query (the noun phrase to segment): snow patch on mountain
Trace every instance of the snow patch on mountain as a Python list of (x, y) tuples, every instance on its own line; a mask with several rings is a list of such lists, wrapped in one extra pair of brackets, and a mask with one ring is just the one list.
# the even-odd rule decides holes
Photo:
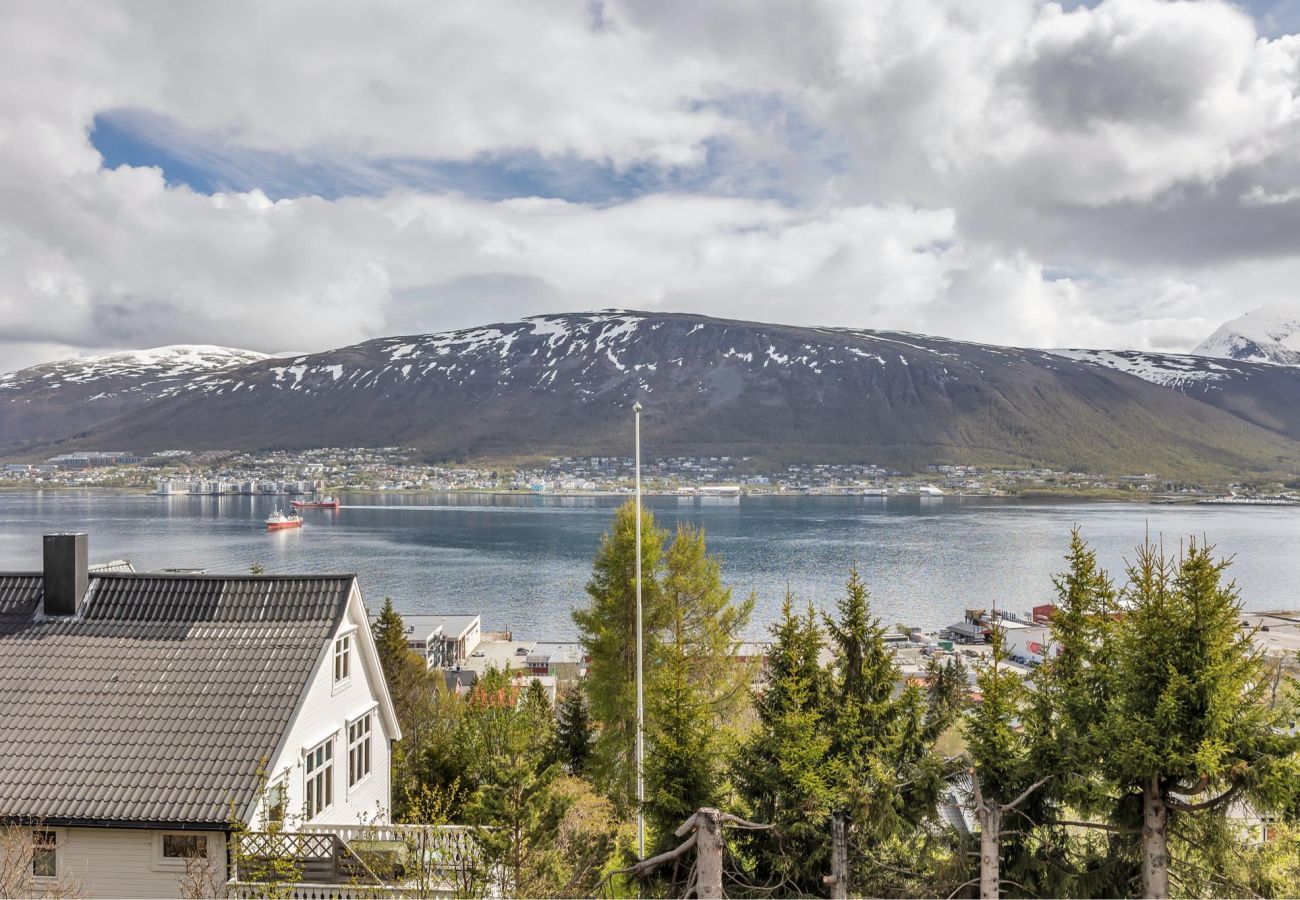
[(173, 345), (142, 350), (121, 352), (49, 363), (0, 376), (0, 390), (18, 388), (41, 380), (44, 387), (55, 388), (63, 385), (90, 384), (101, 381), (120, 380), (124, 384), (95, 397), (99, 398), (125, 390), (133, 390), (160, 382), (229, 369), (270, 358), (268, 354), (211, 345)]
[(1180, 389), (1193, 385), (1209, 386), (1234, 376), (1249, 377), (1249, 373), (1240, 367), (1212, 361), (1202, 356), (1148, 353), (1139, 351), (1119, 351), (1084, 349), (1060, 349), (1049, 351), (1055, 355), (1119, 371), (1162, 386)]
[(1192, 353), (1201, 356), (1225, 358), (1245, 361), (1300, 366), (1300, 315), (1294, 311), (1263, 307), (1223, 324), (1203, 342), (1193, 349)]

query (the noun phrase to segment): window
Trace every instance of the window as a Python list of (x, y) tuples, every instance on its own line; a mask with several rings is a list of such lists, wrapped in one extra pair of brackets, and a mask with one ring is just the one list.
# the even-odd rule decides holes
[(206, 858), (208, 854), (208, 842), (206, 834), (172, 833), (163, 833), (162, 838), (162, 855), (165, 860), (182, 859), (195, 859)]
[(210, 859), (214, 849), (210, 844), (212, 834), (205, 832), (184, 831), (174, 832), (153, 831), (151, 839), (153, 860), (151, 867), (153, 871), (179, 873), (187, 870), (194, 860), (205, 861)]
[(306, 817), (311, 819), (332, 805), (333, 763), (333, 739), (332, 737), (308, 753), (305, 761), (306, 783)]
[(280, 780), (267, 787), (265, 799), (266, 813), (266, 820), (268, 824), (283, 825), (285, 818), (287, 802), (286, 781)]
[(339, 637), (334, 644), (334, 679), (335, 683), (346, 681), (350, 675), (350, 662), (351, 634)]
[(53, 878), (57, 876), (57, 836), (55, 831), (49, 830), (33, 830), (32, 835), (33, 846), (32, 867), (32, 873), (35, 878)]
[(371, 772), (371, 724), (372, 714), (368, 713), (348, 726), (348, 783), (350, 788)]

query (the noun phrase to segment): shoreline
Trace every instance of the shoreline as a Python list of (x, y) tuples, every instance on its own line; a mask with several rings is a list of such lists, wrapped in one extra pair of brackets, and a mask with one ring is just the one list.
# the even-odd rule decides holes
[[(750, 499), (824, 498), (935, 503), (964, 500), (1101, 503), (1131, 503), (1135, 504), (1217, 508), (1230, 507), (1300, 507), (1300, 502), (1271, 502), (1266, 498), (1225, 502), (1220, 495), (1205, 494), (1192, 496), (1097, 490), (1041, 489), (998, 494), (953, 492), (935, 495), (915, 493), (868, 494), (849, 491), (756, 491), (722, 495), (643, 490), (643, 497), (726, 503)], [(330, 491), (342, 498), (351, 495), (418, 496), (471, 496), (552, 499), (578, 499), (631, 498), (633, 492), (585, 491), (537, 492), (521, 490), (474, 488), (378, 490), (362, 488), (341, 488)], [(228, 493), (222, 494), (162, 494), (144, 487), (83, 485), (0, 485), (0, 494), (52, 492), (61, 493), (82, 492), (194, 499), (255, 498), (260, 497), (285, 498), (309, 495)]]

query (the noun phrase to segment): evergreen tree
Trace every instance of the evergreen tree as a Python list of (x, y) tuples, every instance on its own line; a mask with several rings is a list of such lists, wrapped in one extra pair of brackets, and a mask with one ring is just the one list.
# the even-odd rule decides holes
[(926, 701), (925, 734), (928, 740), (936, 740), (949, 728), (956, 723), (966, 706), (969, 689), (968, 670), (961, 656), (954, 655), (944, 661), (932, 656), (926, 667), (927, 694)]
[(1116, 591), (1108, 574), (1098, 566), (1096, 555), (1075, 527), (1071, 532), (1065, 572), (1053, 578), (1058, 600), (1050, 620), (1051, 645), (1057, 649), (1035, 673), (1037, 714), (1031, 714), (1027, 723), (1033, 733), (1037, 767), (1046, 771), (1071, 772), (1074, 776), (1058, 778), (1050, 787), (1050, 792), (1084, 815), (1106, 810), (1114, 801), (1107, 787), (1095, 777), (1085, 777), (1098, 771), (1100, 749), (1097, 743), (1097, 729), (1104, 718), (1112, 694), (1117, 610)]
[(831, 743), (824, 718), (830, 683), (818, 660), (823, 636), (811, 604), (804, 615), (795, 613), (792, 595), (786, 594), (780, 620), (770, 628), (773, 640), (768, 657), (768, 670), (764, 685), (752, 695), (759, 725), (740, 746), (732, 768), (733, 780), (750, 819), (775, 825), (775, 831), (746, 832), (742, 839), (754, 866), (754, 878), (772, 886), (777, 896), (812, 895), (823, 893), (822, 876), (829, 872), (829, 823), (834, 793), (829, 779), (828, 764)]
[[(1241, 607), (1235, 585), (1222, 579), (1229, 562), (1213, 559), (1213, 548), (1192, 539), (1181, 557), (1173, 560), (1149, 541), (1138, 548), (1123, 595), (1125, 612), (1116, 642), (1112, 693), (1099, 731), (1102, 769), (1125, 795), (1141, 797), (1142, 888), (1146, 897), (1170, 896), (1170, 835), (1183, 817), (1220, 812), (1237, 797), (1246, 798), (1264, 812), (1284, 808), (1300, 788), (1300, 746), (1286, 728), (1285, 712), (1270, 704), (1268, 677), (1250, 636), (1240, 629)], [(1221, 815), (1199, 819), (1200, 826), (1223, 821)]]
[[(1138, 874), (1137, 844), (1128, 828), (1095, 821), (1113, 818), (1124, 798), (1105, 774), (1099, 737), (1113, 692), (1116, 635), (1119, 624), (1117, 592), (1109, 575), (1098, 564), (1096, 556), (1076, 527), (1071, 533), (1064, 572), (1053, 577), (1057, 600), (1050, 621), (1050, 647), (1054, 648), (1034, 674), (1022, 716), (1033, 770), (1055, 776), (1020, 809), (1028, 821), (1044, 823), (1035, 831), (1040, 845), (1032, 856), (1015, 840), (1003, 849), (1007, 872), (1018, 881), (1033, 884), (1041, 895), (1116, 896), (1126, 894)], [(1107, 826), (1094, 832), (1068, 831), (1051, 823), (1064, 819)]]
[(700, 807), (715, 805), (722, 787), (724, 755), (730, 744), (723, 736), (746, 701), (751, 672), (735, 655), (755, 601), (752, 595), (739, 605), (732, 602), (732, 591), (722, 585), (720, 561), (707, 554), (703, 530), (680, 525), (667, 552), (661, 592), (664, 620), (654, 642), (656, 651), (647, 680), (647, 791), (646, 814), (657, 851), (675, 846), (674, 829)]
[(594, 739), (587, 702), (581, 683), (570, 686), (560, 697), (556, 735), (556, 758), (570, 775), (582, 776), (585, 772), (590, 759)]
[[(598, 787), (608, 795), (620, 813), (630, 812), (635, 807), (636, 651), (635, 504), (630, 500), (617, 510), (610, 531), (603, 536), (586, 590), (589, 605), (572, 613), (590, 663), (586, 686), (592, 719), (600, 726), (588, 770)], [(665, 532), (657, 528), (649, 511), (641, 511), (642, 547), (643, 668), (658, 654), (655, 638), (663, 624), (660, 578)]]
[(397, 692), (395, 681), (399, 680), (412, 652), (407, 643), (403, 620), (394, 608), (391, 598), (385, 597), (384, 604), (372, 630), (374, 641), (390, 694), (395, 696)]
[(435, 675), (429, 675), (424, 661), (407, 645), (404, 623), (387, 597), (372, 632), (386, 685), (404, 737), (394, 746), (392, 757), (393, 789), (393, 818), (399, 821), (405, 820), (412, 812), (412, 799), (418, 793), (423, 759), (432, 731), (436, 728), (434, 716), (437, 705)]
[(884, 641), (885, 630), (877, 618), (871, 617), (868, 591), (855, 566), (851, 570), (845, 593), (837, 602), (838, 618), (825, 617), (826, 628), (835, 650), (832, 710), (832, 754), (847, 770), (849, 777), (869, 774), (874, 758), (894, 730), (897, 707), (892, 697), (899, 678), (897, 666)]
[(547, 761), (553, 715), (538, 682), (533, 681), (521, 691), (506, 674), (491, 669), (471, 693), (469, 721), (475, 727), (473, 743), (479, 758), (480, 776), (465, 813), (468, 819), (481, 827), (475, 837), (489, 865), (503, 872), (505, 896), (524, 897), (549, 896), (549, 887), (562, 877), (558, 850), (559, 830), (568, 804), (554, 789), (560, 769)]
[(1020, 676), (1003, 665), (1007, 658), (1002, 627), (994, 627), (989, 659), (977, 672), (977, 684), (982, 698), (964, 718), (963, 729), (972, 766), (970, 771), (975, 799), (975, 812), (980, 829), (980, 898), (1000, 897), (1003, 817), (1005, 813), (1018, 807), (1046, 782), (1035, 779), (1027, 737), (1018, 727), (1025, 691)]
[(884, 637), (885, 630), (870, 609), (869, 594), (854, 566), (843, 596), (837, 602), (837, 618), (825, 618), (834, 654), (827, 724), (831, 738), (829, 768), (836, 804), (851, 813), (858, 850), (851, 855), (854, 887), (872, 896), (896, 889), (903, 871), (911, 889), (923, 890), (930, 876), (917, 861), (931, 861), (930, 828), (921, 825), (936, 816), (938, 799), (953, 766), (934, 751), (934, 713), (928, 712), (925, 693), (913, 682), (905, 682)]

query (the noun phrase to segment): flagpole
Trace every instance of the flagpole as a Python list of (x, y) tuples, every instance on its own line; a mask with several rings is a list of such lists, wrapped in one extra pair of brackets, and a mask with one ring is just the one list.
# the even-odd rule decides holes
[(643, 665), (642, 584), (642, 568), (641, 513), (642, 502), (641, 483), (640, 418), (642, 406), (638, 400), (633, 407), (635, 418), (635, 579), (636, 611), (636, 740), (635, 749), (637, 804), (637, 842), (639, 859), (645, 859), (644, 806), (644, 720)]

